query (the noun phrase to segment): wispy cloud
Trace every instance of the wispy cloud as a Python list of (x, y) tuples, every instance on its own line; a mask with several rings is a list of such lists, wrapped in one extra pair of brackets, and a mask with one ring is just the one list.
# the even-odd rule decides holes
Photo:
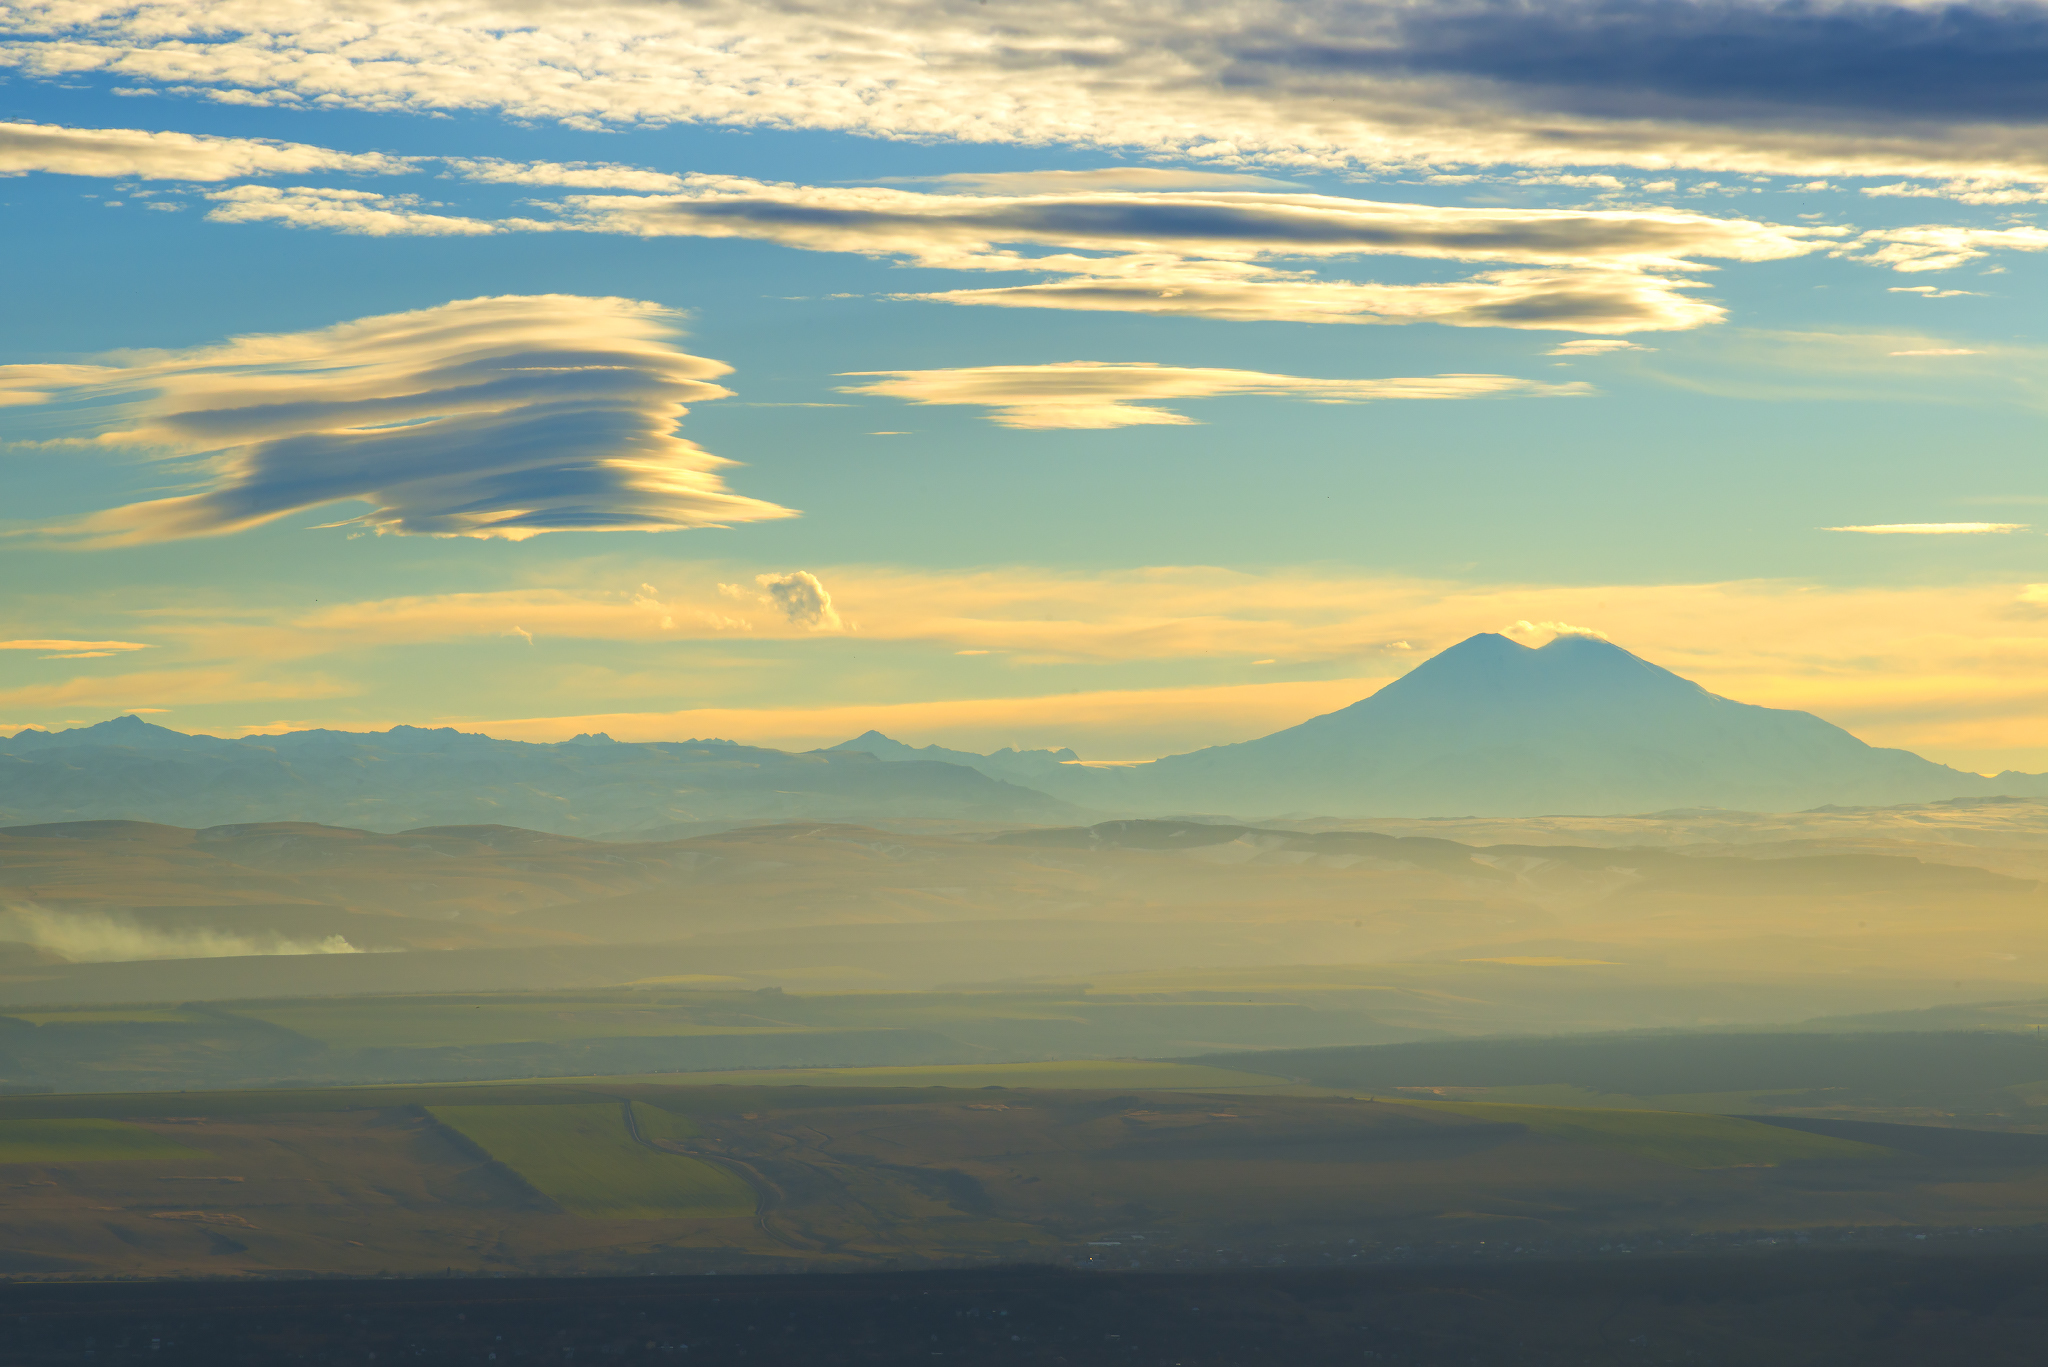
[(2048, 230), (2030, 226), (1990, 229), (1940, 225), (1924, 225), (1915, 227), (1866, 231), (1839, 249), (1840, 255), (1910, 273), (1953, 269), (1985, 257), (1992, 250), (2036, 252), (2048, 249)]
[(1048, 170), (981, 173), (965, 172), (926, 176), (881, 178), (877, 184), (933, 184), (951, 190), (998, 195), (1016, 195), (1134, 190), (1261, 190), (1293, 187), (1293, 182), (1269, 176), (1246, 173), (1143, 166), (1071, 170)]
[(523, 229), (546, 230), (554, 225), (514, 220), (496, 222), (458, 215), (441, 214), (419, 196), (327, 187), (244, 185), (207, 194), (215, 204), (206, 217), (222, 223), (278, 222), (294, 227), (315, 228), (366, 236), (481, 236)]
[(1077, 271), (1073, 258), (1034, 259), (1009, 249), (1021, 244), (1075, 251), (1150, 254), (1229, 260), (1266, 255), (1327, 258), (1386, 254), (1447, 261), (1667, 270), (1697, 269), (1702, 260), (1773, 261), (1811, 253), (1844, 230), (1828, 227), (1793, 227), (1672, 210), (1568, 210), (1447, 206), (1254, 191), (1107, 191), (997, 195), (934, 194), (875, 187), (807, 186), (696, 174), (685, 193), (665, 196), (575, 196), (568, 200), (581, 226), (648, 236), (750, 237), (813, 250), (896, 256), (922, 264), (960, 269)]
[(46, 660), (61, 659), (103, 658), (151, 648), (148, 644), (122, 641), (86, 641), (59, 639), (20, 639), (0, 642), (0, 651), (8, 650), (45, 652), (38, 657)]
[(391, 174), (412, 170), (417, 160), (374, 153), (349, 153), (316, 146), (270, 140), (199, 135), (168, 131), (75, 128), (20, 122), (0, 122), (0, 175), (39, 172), (104, 178), (177, 180), (203, 182), (277, 173), (303, 174), (316, 171)]
[(1318, 379), (1230, 369), (1178, 367), (1141, 362), (1122, 363), (1077, 361), (1052, 364), (850, 373), (888, 377), (842, 391), (900, 398), (922, 405), (973, 405), (991, 408), (990, 420), (1006, 427), (1034, 429), (1100, 429), (1149, 424), (1179, 425), (1193, 421), (1178, 412), (1148, 405), (1166, 400), (1233, 395), (1281, 396), (1331, 403), (1522, 396), (1565, 397), (1587, 395), (1591, 387), (1583, 384), (1549, 385), (1498, 375), (1468, 374), (1416, 378), (1344, 380)]
[(1952, 535), (2002, 534), (2027, 530), (2027, 524), (1979, 522), (1947, 522), (1943, 523), (1908, 523), (1835, 526), (1821, 529), (1827, 531), (1871, 534)]
[(1564, 342), (1548, 350), (1543, 354), (1554, 356), (1591, 356), (1606, 355), (1621, 352), (1651, 353), (1657, 349), (1618, 338), (1586, 338)]
[(1978, 350), (1966, 348), (1919, 348), (1892, 351), (1886, 354), (1893, 356), (1906, 357), (1923, 356), (1963, 356), (1984, 354)]
[(1887, 288), (1887, 292), (1914, 294), (1927, 299), (1958, 297), (1983, 297), (1982, 293), (1955, 289), (1944, 289), (1929, 285)]
[(93, 546), (229, 533), (322, 505), (365, 501), (371, 508), (346, 522), (381, 532), (516, 539), (557, 531), (666, 531), (792, 516), (789, 510), (730, 491), (717, 472), (731, 464), (673, 433), (686, 404), (727, 395), (713, 380), (729, 368), (676, 348), (673, 315), (658, 305), (615, 298), (545, 295), (474, 299), (300, 333), (244, 337), (221, 345), (104, 367), (0, 367), (0, 390), (112, 400), (130, 425), (95, 440), (201, 460), (195, 492), (109, 510), (48, 531)]
[[(800, 249), (888, 257), (939, 270), (1048, 274), (1046, 282), (898, 295), (949, 304), (1177, 314), (1220, 319), (1330, 323), (1436, 323), (1613, 333), (1695, 327), (1720, 320), (1724, 310), (1683, 293), (1698, 286), (1680, 273), (1710, 269), (1713, 259), (1759, 263), (1835, 246), (1847, 228), (1787, 226), (1671, 210), (1568, 210), (1458, 207), (1252, 191), (1078, 190), (1025, 194), (927, 193), (890, 188), (775, 184), (730, 176), (690, 175), (681, 193), (661, 195), (572, 195), (556, 206), (558, 219), (484, 219), (448, 213), (418, 197), (349, 189), (250, 185), (214, 192), (212, 218), (226, 222), (267, 221), (367, 235), (461, 235), (568, 230), (652, 237), (750, 238)], [(1447, 262), (1519, 264), (1446, 283), (1386, 285), (1320, 278), (1312, 271), (1269, 264), (1277, 258), (1325, 260), (1396, 255)]]

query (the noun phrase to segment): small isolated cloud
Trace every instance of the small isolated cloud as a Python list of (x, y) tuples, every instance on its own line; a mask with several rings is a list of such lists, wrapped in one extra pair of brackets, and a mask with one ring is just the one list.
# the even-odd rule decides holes
[(1904, 287), (1888, 287), (1887, 292), (1915, 294), (1925, 298), (1968, 297), (1986, 297), (1980, 292), (1976, 292), (1952, 289), (1945, 290), (1931, 285)]
[(1852, 525), (1821, 528), (1826, 531), (1884, 535), (1898, 534), (1917, 535), (1953, 535), (2002, 534), (2027, 530), (2028, 524), (1977, 522), (1949, 522), (1945, 523), (1919, 523)]
[(826, 588), (813, 573), (798, 570), (782, 574), (764, 574), (756, 577), (756, 581), (789, 622), (815, 630), (838, 630), (842, 624)]
[(731, 463), (674, 434), (686, 404), (728, 394), (714, 380), (729, 368), (673, 345), (674, 315), (658, 305), (625, 299), (543, 295), (473, 299), (293, 334), (256, 335), (185, 352), (147, 353), (128, 365), (0, 367), (0, 392), (102, 401), (128, 426), (93, 440), (196, 463), (196, 490), (114, 509), (45, 530), (90, 545), (130, 544), (236, 532), (295, 512), (348, 501), (371, 508), (341, 523), (389, 533), (518, 540), (548, 532), (686, 529), (793, 516), (790, 510), (730, 491), (718, 472)]
[(1904, 357), (1917, 356), (1961, 356), (1983, 354), (1978, 350), (1962, 348), (1928, 348), (1893, 351), (1887, 355)]
[(989, 420), (1006, 427), (1030, 429), (1105, 429), (1139, 425), (1186, 425), (1195, 421), (1176, 411), (1147, 405), (1167, 400), (1236, 395), (1291, 397), (1330, 404), (1410, 399), (1462, 399), (1511, 396), (1576, 397), (1593, 392), (1585, 383), (1550, 385), (1501, 375), (1459, 374), (1414, 378), (1331, 380), (1216, 368), (1173, 367), (1146, 362), (1073, 361), (1040, 365), (992, 366), (937, 370), (852, 372), (845, 377), (884, 376), (871, 383), (842, 391), (900, 398), (921, 405), (976, 405), (992, 409)]
[(416, 159), (378, 154), (346, 153), (314, 146), (265, 140), (124, 129), (88, 129), (18, 122), (0, 122), (0, 176), (36, 172), (105, 178), (214, 181), (250, 175), (297, 174), (318, 171), (393, 174), (412, 170)]
[(1594, 356), (1622, 352), (1653, 352), (1657, 349), (1618, 338), (1587, 338), (1565, 342), (1542, 354), (1554, 356)]
[(1524, 618), (1500, 629), (1500, 634), (1522, 641), (1545, 637), (1580, 637), (1603, 641), (1610, 639), (1603, 631), (1559, 621), (1547, 621), (1533, 622)]

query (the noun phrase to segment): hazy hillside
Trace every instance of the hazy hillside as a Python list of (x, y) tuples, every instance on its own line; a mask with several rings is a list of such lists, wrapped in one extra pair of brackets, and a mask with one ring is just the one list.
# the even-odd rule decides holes
[(553, 745), (509, 741), (442, 728), (396, 727), (378, 734), (317, 730), (235, 740), (186, 735), (130, 717), (56, 733), (25, 731), (0, 743), (0, 823), (125, 819), (199, 827), (238, 822), (308, 821), (391, 830), (420, 826), (498, 823), (539, 830), (599, 834), (744, 819), (865, 819), (940, 816), (1006, 822), (1071, 819), (1071, 809), (1050, 797), (949, 763), (885, 764), (859, 751), (791, 753), (718, 741), (630, 744), (593, 736)]
[[(1700, 850), (1463, 843), (1379, 833), (1126, 821), (978, 836), (906, 833), (819, 822), (745, 826), (680, 840), (615, 843), (495, 826), (421, 828), (392, 835), (304, 823), (239, 823), (198, 830), (140, 823), (70, 823), (0, 830), (0, 1007), (15, 1010), (75, 1003), (196, 1002), (257, 997), (641, 988), (805, 994), (942, 993), (884, 1019), (827, 1014), (803, 1028), (842, 1030), (833, 1053), (774, 1054), (788, 1063), (871, 1062), (899, 1058), (909, 1039), (859, 1031), (919, 1031), (914, 1058), (1048, 1057), (1348, 1042), (1426, 1035), (1753, 1024), (2038, 996), (2048, 951), (2043, 852), (1925, 844), (1888, 850), (1718, 846)], [(696, 1068), (763, 1058), (761, 1041), (711, 1048), (704, 1029), (723, 1009), (688, 1027)], [(596, 1067), (560, 1060), (527, 1071)]]

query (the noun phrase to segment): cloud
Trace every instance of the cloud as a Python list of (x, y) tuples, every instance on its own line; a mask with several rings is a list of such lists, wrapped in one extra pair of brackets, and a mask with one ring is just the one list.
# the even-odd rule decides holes
[(17, 8), (0, 61), (47, 80), (97, 73), (131, 90), (181, 91), (241, 104), (402, 111), (485, 109), (584, 128), (688, 121), (953, 141), (1130, 148), (1233, 165), (1513, 164), (1543, 169), (1622, 166), (1824, 176), (2043, 178), (2048, 166), (2036, 129), (2048, 116), (2039, 73), (2048, 56), (2048, 15), (2036, 4), (1663, 0), (1454, 0), (1423, 6), (1388, 0), (1214, 3), (1210, 0), (1062, 0), (1005, 8), (889, 0), (838, 10), (780, 0), (617, 0), (600, 8), (561, 0), (455, 0), (451, 3), (193, 0), (171, 7), (77, 0)]
[(1238, 189), (1251, 190), (1293, 187), (1294, 182), (1256, 174), (1157, 167), (1107, 167), (1087, 170), (1052, 170), (982, 173), (966, 172), (927, 176), (881, 178), (881, 184), (934, 184), (971, 193), (1003, 195), (1126, 190)]
[(1946, 290), (1930, 285), (1904, 287), (1888, 287), (1886, 292), (1915, 294), (1925, 298), (1970, 297), (1984, 297), (1981, 292), (1958, 290)]
[[(676, 176), (624, 167), (452, 160), (460, 175), (520, 183), (680, 184), (674, 194), (571, 195), (546, 207), (557, 217), (484, 219), (444, 211), (421, 196), (336, 187), (243, 185), (211, 192), (210, 220), (227, 223), (273, 223), (360, 235), (470, 236), (559, 231), (765, 240), (800, 249), (890, 257), (927, 268), (1050, 275), (1041, 283), (898, 294), (897, 298), (967, 305), (1155, 313), (1250, 321), (1443, 324), (1617, 333), (1694, 328), (1721, 320), (1724, 310), (1682, 293), (1699, 286), (1673, 273), (1712, 270), (1711, 260), (1774, 261), (1823, 249), (1905, 269), (1931, 269), (1977, 247), (1954, 241), (1837, 241), (1851, 230), (1825, 225), (1787, 226), (1670, 210), (1560, 210), (1389, 203), (1333, 196), (1241, 190), (1118, 190), (1053, 178), (1097, 173), (1018, 173), (1055, 188), (1043, 193), (925, 193), (890, 188), (773, 184), (732, 176)], [(1331, 280), (1274, 262), (1385, 255), (1480, 264), (1512, 263), (1535, 269), (1482, 271), (1460, 282), (1390, 285)], [(1243, 180), (1136, 168), (1120, 178)], [(2022, 229), (1982, 237), (1982, 246), (2028, 244)], [(977, 185), (1018, 179), (980, 176)]]
[(473, 299), (294, 334), (259, 335), (108, 367), (0, 367), (0, 387), (109, 402), (128, 426), (95, 439), (183, 459), (197, 471), (197, 491), (102, 512), (48, 531), (90, 545), (128, 544), (235, 532), (296, 512), (336, 503), (367, 502), (371, 508), (340, 523), (391, 533), (517, 539), (558, 531), (661, 531), (793, 516), (789, 510), (730, 491), (717, 472), (730, 463), (673, 434), (687, 404), (727, 395), (713, 380), (729, 368), (675, 348), (673, 314), (657, 305), (624, 299), (541, 295)]
[(1886, 354), (1893, 356), (1947, 356), (1978, 355), (1983, 353), (1977, 350), (1964, 348), (1924, 348), (1892, 351)]
[(1557, 621), (1531, 622), (1523, 618), (1501, 628), (1499, 633), (1524, 642), (1541, 638), (1574, 637), (1605, 641), (1611, 640), (1606, 634), (1598, 630)]
[(1564, 342), (1542, 354), (1554, 356), (1590, 356), (1605, 355), (1620, 352), (1653, 352), (1657, 349), (1620, 339), (1609, 338), (1599, 339), (1588, 338)]
[(688, 178), (676, 174), (610, 163), (513, 162), (495, 158), (439, 158), (460, 179), (480, 183), (605, 188), (647, 191), (684, 189)]
[(350, 686), (320, 675), (292, 678), (270, 673), (255, 679), (239, 670), (224, 668), (194, 668), (98, 676), (83, 676), (52, 683), (25, 685), (0, 691), (0, 705), (21, 708), (112, 708), (124, 712), (147, 712), (162, 704), (211, 704), (273, 700), (331, 698), (352, 693)]
[(956, 269), (1076, 271), (1085, 267), (1070, 256), (1033, 259), (1010, 249), (1019, 244), (1082, 251), (1235, 260), (1272, 256), (1327, 258), (1367, 255), (1550, 266), (1672, 270), (1698, 269), (1702, 257), (1753, 262), (1791, 258), (1814, 251), (1843, 229), (1779, 225), (1672, 210), (1588, 210), (1450, 206), (1385, 202), (1315, 194), (1241, 191), (1102, 191), (1005, 195), (932, 194), (884, 188), (782, 185), (734, 176), (692, 175), (685, 193), (663, 196), (570, 196), (571, 222), (583, 228), (648, 236), (744, 237), (812, 250), (896, 256), (918, 264)]
[(1882, 186), (1862, 187), (1859, 193), (1873, 197), (1936, 198), (1977, 205), (1992, 205), (2048, 202), (2048, 193), (2037, 185), (2016, 186), (2002, 180), (1962, 178), (1931, 186), (1901, 182)]
[(1498, 375), (1448, 375), (1409, 379), (1325, 380), (1229, 369), (1176, 367), (1143, 362), (1123, 363), (1075, 361), (1042, 365), (993, 366), (914, 371), (850, 372), (854, 376), (881, 375), (887, 378), (841, 391), (901, 398), (922, 405), (978, 405), (994, 409), (989, 420), (1006, 427), (1036, 429), (1100, 429), (1149, 424), (1184, 425), (1193, 421), (1174, 411), (1142, 405), (1163, 400), (1231, 395), (1292, 396), (1330, 404), (1393, 399), (1450, 399), (1515, 396), (1578, 396), (1592, 392), (1585, 384), (1549, 385)]
[[(59, 639), (24, 639), (0, 641), (0, 650), (81, 652), (96, 656), (116, 654), (152, 648), (149, 644), (120, 641), (86, 641)], [(55, 658), (70, 658), (74, 656), (63, 655)]]
[(900, 297), (952, 304), (1140, 313), (1208, 318), (1221, 321), (1276, 321), (1328, 324), (1401, 324), (1427, 322), (1450, 326), (1617, 333), (1689, 329), (1720, 322), (1726, 310), (1680, 293), (1698, 283), (1631, 271), (1494, 271), (1443, 284), (1385, 285), (1323, 281), (1298, 273), (1206, 262), (1135, 269), (1125, 274), (1085, 276), (1041, 284), (909, 294)]
[(831, 596), (817, 576), (805, 571), (793, 571), (788, 573), (759, 575), (755, 579), (788, 622), (814, 630), (838, 630), (842, 625), (840, 617), (834, 609)]
[(194, 135), (180, 132), (76, 128), (20, 122), (0, 122), (0, 175), (40, 172), (105, 178), (215, 181), (244, 176), (322, 171), (392, 174), (411, 170), (415, 159), (372, 153), (346, 153), (320, 147), (268, 140)]
[[(1829, 245), (1846, 230), (1825, 226), (1792, 227), (1670, 210), (1571, 210), (1459, 207), (1246, 191), (1107, 191), (1006, 195), (931, 194), (885, 188), (774, 184), (731, 176), (691, 176), (688, 192), (663, 196), (569, 196), (563, 206), (565, 228), (646, 236), (741, 237), (803, 249), (891, 257), (934, 269), (1051, 273), (1043, 283), (898, 295), (949, 304), (1155, 313), (1250, 321), (1446, 324), (1612, 332), (1695, 327), (1720, 320), (1723, 310), (1680, 293), (1694, 284), (1655, 272), (1703, 271), (1710, 259), (1754, 262), (1799, 256)], [(1519, 263), (1540, 269), (1484, 271), (1461, 282), (1417, 285), (1357, 284), (1266, 263), (1275, 258), (1318, 260), (1379, 255), (1474, 263)]]
[(1836, 526), (1821, 529), (1827, 531), (1872, 534), (1948, 535), (1963, 534), (2000, 534), (2027, 530), (2027, 524), (1976, 522), (1955, 522), (1951, 523), (1918, 523)]
[(1985, 257), (1990, 250), (2048, 251), (2048, 230), (2027, 226), (2002, 229), (1983, 229), (1936, 225), (1868, 231), (1839, 249), (1839, 253), (1870, 264), (1887, 265), (1900, 272), (1920, 272), (1951, 269)]
[(327, 229), (353, 235), (382, 236), (484, 236), (517, 229), (547, 230), (553, 225), (514, 220), (497, 222), (427, 212), (421, 197), (338, 188), (243, 185), (206, 195), (217, 204), (207, 215), (210, 221), (229, 223), (277, 222), (296, 227)]

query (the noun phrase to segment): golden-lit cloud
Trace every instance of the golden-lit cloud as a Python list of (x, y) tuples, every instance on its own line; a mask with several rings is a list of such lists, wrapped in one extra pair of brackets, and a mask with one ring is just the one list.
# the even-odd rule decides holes
[(348, 153), (322, 147), (260, 139), (196, 135), (171, 131), (77, 128), (22, 122), (0, 122), (0, 176), (36, 172), (106, 178), (175, 180), (209, 182), (255, 175), (325, 171), (390, 174), (412, 169), (413, 159), (370, 153)]
[(249, 668), (203, 667), (72, 678), (48, 683), (0, 688), (0, 707), (27, 708), (53, 707), (131, 711), (160, 711), (169, 706), (286, 700), (313, 700), (347, 696), (355, 687), (322, 674), (293, 678), (274, 677)]
[(1980, 522), (1942, 522), (1938, 523), (1906, 523), (1834, 526), (1822, 529), (1828, 531), (1870, 534), (1953, 535), (2003, 534), (2027, 530), (2027, 524)]
[(473, 299), (298, 333), (241, 337), (220, 345), (100, 367), (0, 366), (0, 393), (97, 399), (110, 405), (117, 427), (95, 441), (199, 461), (196, 491), (108, 510), (47, 531), (89, 545), (128, 544), (235, 532), (304, 510), (342, 502), (371, 505), (345, 522), (378, 532), (517, 540), (553, 531), (653, 531), (705, 527), (791, 516), (790, 510), (732, 492), (718, 471), (733, 464), (674, 434), (687, 405), (728, 395), (714, 380), (730, 368), (676, 348), (674, 314), (660, 306), (626, 299), (544, 295)]
[(1289, 397), (1324, 403), (1361, 403), (1389, 400), (1473, 399), (1487, 397), (1579, 397), (1593, 392), (1583, 383), (1552, 385), (1499, 375), (1459, 374), (1414, 378), (1343, 380), (1309, 378), (1230, 369), (1167, 366), (1154, 363), (1073, 361), (1040, 365), (985, 366), (935, 370), (851, 372), (848, 377), (884, 376), (872, 383), (842, 388), (842, 392), (890, 396), (921, 405), (970, 405), (991, 408), (989, 419), (1001, 426), (1030, 429), (1102, 429), (1138, 425), (1183, 425), (1194, 421), (1175, 411), (1150, 405), (1167, 400), (1234, 395)]

